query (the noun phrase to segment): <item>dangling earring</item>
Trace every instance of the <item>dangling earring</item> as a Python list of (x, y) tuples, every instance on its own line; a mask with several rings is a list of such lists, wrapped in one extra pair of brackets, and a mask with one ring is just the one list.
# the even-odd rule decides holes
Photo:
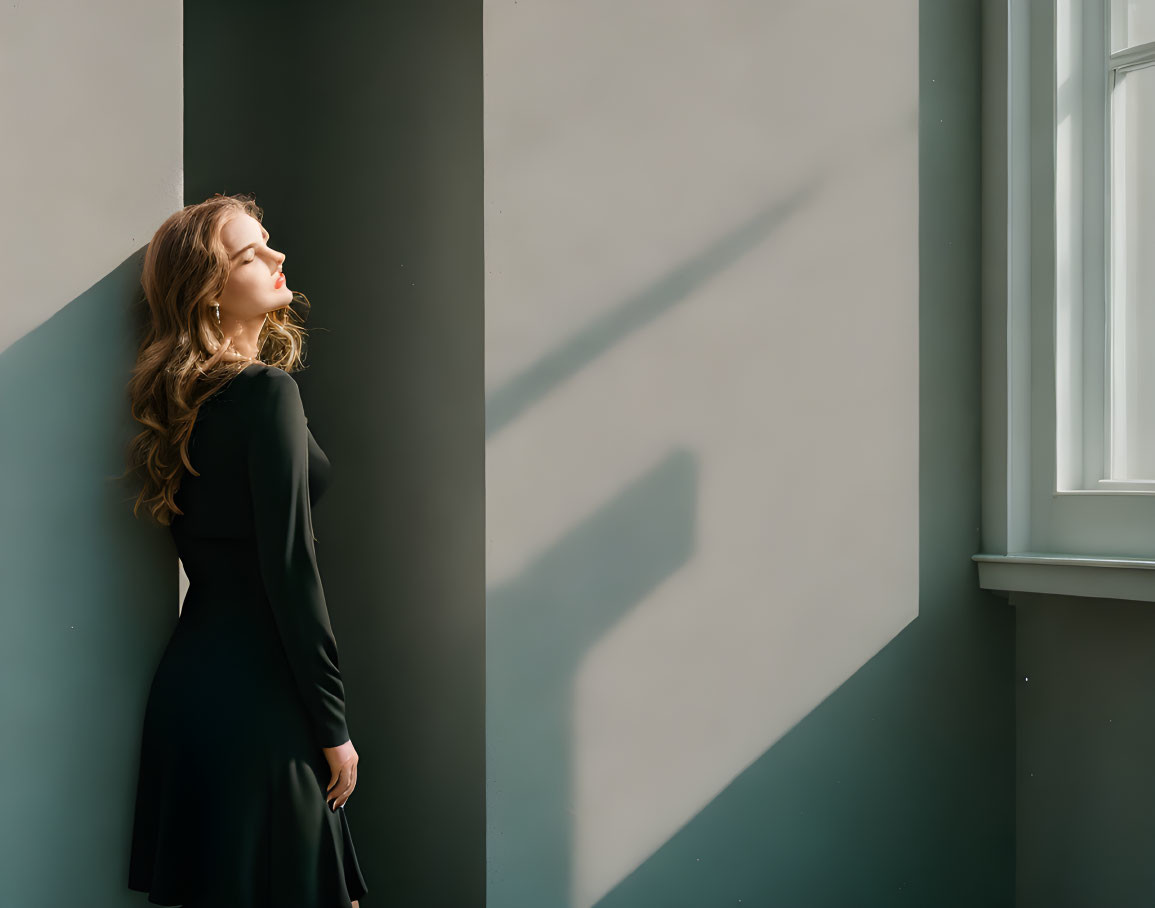
[(220, 326), (220, 310), (219, 303), (214, 303), (213, 306), (215, 310), (216, 320)]

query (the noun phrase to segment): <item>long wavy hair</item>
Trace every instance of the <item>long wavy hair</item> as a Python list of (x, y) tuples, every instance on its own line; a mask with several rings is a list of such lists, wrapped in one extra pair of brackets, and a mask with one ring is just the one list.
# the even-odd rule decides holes
[[(126, 474), (135, 472), (143, 483), (133, 506), (134, 517), (143, 509), (161, 526), (170, 526), (173, 517), (182, 513), (174, 500), (185, 472), (200, 475), (188, 458), (188, 444), (201, 404), (250, 364), (225, 358), (230, 348), (211, 307), (226, 285), (231, 267), (220, 233), (226, 219), (243, 212), (262, 222), (264, 213), (251, 195), (216, 195), (202, 202), (187, 206), (168, 217), (156, 231), (145, 253), (140, 279), (148, 309), (148, 323), (128, 388), (132, 417), (144, 427), (128, 444)], [(303, 366), (306, 335), (302, 319), (290, 306), (268, 312), (258, 338), (257, 359), (292, 373)], [(294, 292), (292, 300), (310, 306), (306, 295)]]

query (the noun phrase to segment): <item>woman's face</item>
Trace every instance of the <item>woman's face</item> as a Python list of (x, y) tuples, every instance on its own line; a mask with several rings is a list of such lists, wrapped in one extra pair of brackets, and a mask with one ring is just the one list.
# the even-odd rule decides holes
[(266, 242), (270, 235), (257, 220), (248, 214), (240, 213), (230, 217), (222, 226), (221, 239), (229, 255), (230, 273), (223, 291), (219, 297), (221, 316), (244, 321), (263, 319), (267, 312), (285, 307), (293, 301), (293, 295), (280, 269), (286, 255), (269, 247)]

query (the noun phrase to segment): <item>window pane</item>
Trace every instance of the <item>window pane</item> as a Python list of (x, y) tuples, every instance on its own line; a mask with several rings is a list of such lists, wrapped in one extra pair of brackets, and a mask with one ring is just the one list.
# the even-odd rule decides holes
[(1111, 51), (1115, 52), (1128, 47), (1155, 41), (1155, 0), (1111, 0)]
[(1110, 343), (1110, 436), (1111, 448), (1109, 479), (1155, 479), (1155, 233), (1155, 67), (1145, 67), (1120, 75), (1112, 95), (1112, 224), (1112, 279), (1109, 333)]

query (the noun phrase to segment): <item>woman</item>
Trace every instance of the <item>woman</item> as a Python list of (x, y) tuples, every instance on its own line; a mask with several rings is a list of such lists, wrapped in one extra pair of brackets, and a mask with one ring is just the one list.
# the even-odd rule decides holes
[(261, 210), (250, 197), (218, 195), (173, 214), (161, 225), (146, 250), (141, 281), (152, 319), (129, 386), (133, 416), (145, 427), (129, 447), (128, 462), (144, 482), (134, 507), (169, 527), (190, 584), (177, 625), (156, 670), (145, 710), (129, 869), (129, 888), (149, 893), (150, 903), (200, 908), (354, 908), (368, 890), (356, 857), (344, 807), (357, 782), (358, 756), (348, 732), (338, 655), (315, 557), (311, 507), (329, 482), (329, 462), (310, 432), (293, 371), (300, 367), (305, 335), (290, 305), (299, 295), (287, 288), (282, 253), (270, 248)]

